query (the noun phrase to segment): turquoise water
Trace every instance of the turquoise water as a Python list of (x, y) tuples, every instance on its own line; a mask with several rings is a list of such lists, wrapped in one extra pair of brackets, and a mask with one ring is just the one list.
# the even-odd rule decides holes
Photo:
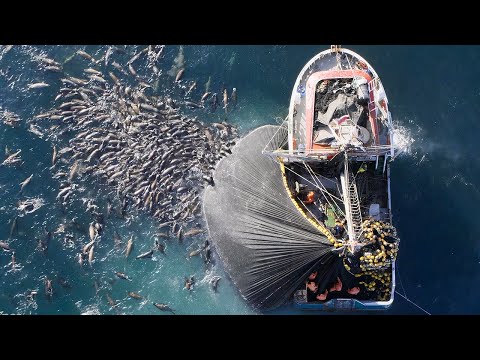
[[(254, 314), (223, 271), (221, 262), (216, 258), (215, 266), (208, 269), (199, 257), (188, 259), (188, 253), (205, 239), (201, 236), (186, 239), (183, 245), (174, 240), (166, 240), (166, 255), (156, 254), (152, 260), (127, 260), (121, 253), (113, 251), (113, 231), (117, 230), (125, 242), (133, 234), (136, 255), (151, 248), (156, 222), (140, 212), (129, 211), (129, 221), (108, 218), (92, 267), (78, 265), (73, 248), (61, 233), (53, 236), (47, 254), (37, 251), (37, 239), (43, 236), (45, 228), (54, 232), (62, 222), (75, 218), (86, 232), (90, 219), (80, 198), (65, 214), (55, 200), (59, 185), (49, 169), (52, 149), (48, 136), (40, 138), (28, 130), (34, 115), (49, 109), (60, 86), (58, 74), (44, 72), (33, 59), (41, 53), (62, 62), (78, 49), (84, 49), (98, 59), (107, 46), (15, 46), (8, 53), (3, 46), (0, 51), (0, 111), (8, 110), (17, 114), (23, 122), (15, 129), (0, 123), (0, 150), (3, 156), (4, 149), (22, 150), (23, 165), (16, 167), (0, 167), (0, 241), (9, 237), (11, 220), (18, 214), (17, 201), (26, 198), (42, 198), (45, 204), (35, 212), (18, 218), (18, 232), (9, 243), (16, 251), (17, 267), (12, 271), (10, 253), (0, 252), (0, 312), (26, 314), (72, 314), (89, 313), (112, 314), (165, 314), (153, 307), (152, 302), (168, 303), (179, 314)], [(407, 143), (413, 141), (392, 165), (392, 201), (394, 218), (401, 240), (398, 262), (402, 282), (397, 280), (397, 289), (434, 314), (466, 314), (479, 312), (477, 282), (480, 276), (478, 212), (477, 207), (480, 197), (477, 178), (480, 168), (477, 156), (480, 83), (480, 46), (347, 46), (368, 60), (380, 75), (390, 101), (394, 121), (399, 124), (399, 138)], [(238, 89), (238, 108), (228, 115), (228, 121), (238, 126), (242, 134), (260, 125), (275, 123), (286, 116), (292, 86), (299, 71), (311, 57), (329, 46), (184, 46), (185, 80), (197, 80), (195, 96), (200, 97), (210, 76), (210, 88), (218, 91), (223, 86)], [(102, 185), (84, 183), (80, 197), (97, 200), (97, 204), (106, 212), (105, 190)], [(421, 312), (398, 296), (388, 314), (417, 314)], [(164, 57), (159, 63), (163, 72), (169, 71), (178, 52), (178, 46), (166, 46)], [(50, 303), (43, 294), (43, 276), (54, 279), (54, 298)], [(194, 114), (204, 122), (224, 120), (226, 115), (219, 111), (214, 114), (200, 111)], [(52, 85), (48, 88), (34, 91), (26, 91), (26, 84), (42, 80)], [(198, 280), (192, 292), (184, 289), (184, 276), (193, 276)], [(22, 196), (18, 196), (19, 183), (33, 173), (34, 177)], [(35, 303), (27, 303), (24, 294), (29, 289), (40, 290)], [(76, 58), (67, 65), (74, 71), (88, 65), (81, 58)], [(221, 276), (217, 294), (210, 288), (209, 280), (214, 276)], [(74, 242), (86, 242), (88, 234), (76, 230)], [(116, 278), (114, 271), (123, 271), (133, 280), (129, 282)], [(65, 289), (56, 281), (59, 276), (69, 281), (72, 289)], [(109, 308), (106, 293), (119, 303), (117, 310)], [(128, 290), (140, 293), (145, 300), (130, 299), (127, 295)], [(273, 313), (299, 313), (289, 305)], [(132, 55), (142, 47), (128, 46), (127, 51)], [(113, 55), (125, 63), (130, 56)], [(101, 287), (96, 295), (95, 280)], [(162, 89), (168, 90), (168, 84), (161, 84)]]

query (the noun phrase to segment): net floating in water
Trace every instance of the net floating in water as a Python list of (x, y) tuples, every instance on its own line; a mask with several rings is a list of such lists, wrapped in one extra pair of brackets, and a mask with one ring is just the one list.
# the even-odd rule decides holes
[(332, 261), (340, 258), (329, 251), (334, 248), (329, 239), (299, 211), (286, 186), (282, 174), (281, 163), (261, 153), (266, 145), (272, 149), (281, 148), (287, 140), (287, 130), (283, 127), (268, 125), (256, 129), (246, 136), (234, 147), (232, 154), (220, 161), (215, 171), (214, 185), (207, 188), (204, 195), (204, 212), (212, 241), (229, 274), (244, 298), (255, 308), (264, 309), (272, 308), (283, 304), (306, 279), (313, 269), (322, 269), (328, 272)]

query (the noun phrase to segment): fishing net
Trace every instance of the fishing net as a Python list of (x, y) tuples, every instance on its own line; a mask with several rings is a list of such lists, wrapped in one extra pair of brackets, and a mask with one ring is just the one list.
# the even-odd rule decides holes
[(284, 146), (287, 139), (287, 130), (283, 127), (267, 125), (254, 130), (236, 145), (231, 155), (221, 160), (216, 169), (214, 179), (215, 185), (207, 188), (204, 195), (204, 211), (211, 239), (228, 272), (243, 296), (253, 307), (266, 309), (281, 305), (305, 280), (312, 271), (325, 265), (327, 273), (332, 259), (338, 256), (331, 253), (332, 245), (327, 237), (302, 214), (292, 200), (286, 187), (279, 162), (261, 153), (264, 148), (272, 150)]

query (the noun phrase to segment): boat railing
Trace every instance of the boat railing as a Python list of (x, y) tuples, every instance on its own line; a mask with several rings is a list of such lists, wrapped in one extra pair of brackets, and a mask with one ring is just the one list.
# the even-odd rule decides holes
[[(388, 101), (382, 84), (378, 77), (374, 77), (371, 81), (368, 82), (368, 91), (374, 94), (373, 100), (369, 101), (368, 106), (369, 113), (375, 113), (375, 118), (379, 119), (385, 123), (389, 128), (391, 124), (391, 117), (389, 113), (388, 105)], [(383, 102), (383, 105), (379, 102)]]
[[(343, 152), (340, 148), (335, 148), (309, 149), (304, 150), (296, 149), (297, 150), (270, 149), (264, 148), (263, 153), (270, 156), (288, 158), (288, 159), (309, 160), (315, 159), (322, 160), (331, 160), (337, 155)], [(372, 146), (360, 149), (354, 149), (348, 150), (349, 157), (370, 161), (374, 161), (381, 156), (390, 156), (391, 145), (379, 145), (377, 146)]]

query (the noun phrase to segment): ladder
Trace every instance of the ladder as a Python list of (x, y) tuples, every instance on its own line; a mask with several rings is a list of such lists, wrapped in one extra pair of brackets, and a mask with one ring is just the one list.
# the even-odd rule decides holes
[(351, 219), (355, 236), (355, 240), (357, 238), (361, 231), (362, 218), (361, 211), (356, 182), (352, 174), (349, 173), (350, 181), (348, 192), (350, 204)]
[(354, 176), (349, 171), (347, 154), (345, 151), (344, 171), (340, 174), (340, 178), (342, 187), (343, 199), (348, 232), (350, 242), (355, 243), (361, 232), (362, 217), (356, 182)]

